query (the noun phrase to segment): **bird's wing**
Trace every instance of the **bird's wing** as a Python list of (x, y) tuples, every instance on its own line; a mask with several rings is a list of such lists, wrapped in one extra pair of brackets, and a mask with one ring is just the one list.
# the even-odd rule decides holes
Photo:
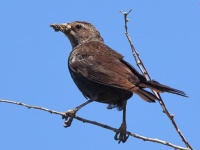
[(72, 71), (83, 76), (88, 79), (98, 83), (123, 89), (125, 90), (129, 90), (135, 87), (140, 81), (141, 76), (135, 69), (121, 58), (116, 58), (115, 55), (109, 54), (108, 55), (109, 51), (108, 48), (104, 54), (105, 47), (101, 50), (98, 49), (94, 54), (94, 50), (90, 53), (88, 49), (89, 48), (88, 46), (86, 50), (81, 51), (81, 48), (79, 48), (79, 52), (75, 52), (69, 61), (69, 66)]

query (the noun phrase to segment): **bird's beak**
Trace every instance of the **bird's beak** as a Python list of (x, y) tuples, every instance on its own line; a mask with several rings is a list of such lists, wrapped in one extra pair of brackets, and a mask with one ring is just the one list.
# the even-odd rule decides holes
[(52, 27), (56, 32), (61, 31), (61, 32), (65, 32), (71, 29), (71, 27), (68, 23), (64, 23), (62, 24), (51, 24), (50, 27)]

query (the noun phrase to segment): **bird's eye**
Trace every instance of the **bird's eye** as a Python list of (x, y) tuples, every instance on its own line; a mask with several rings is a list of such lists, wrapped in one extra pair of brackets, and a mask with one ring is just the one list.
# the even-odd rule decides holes
[(76, 24), (76, 28), (79, 29), (82, 27), (79, 23), (77, 26)]

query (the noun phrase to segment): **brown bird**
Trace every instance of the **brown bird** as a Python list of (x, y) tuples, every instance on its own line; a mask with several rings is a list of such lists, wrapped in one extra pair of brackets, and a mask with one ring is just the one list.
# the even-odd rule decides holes
[(154, 94), (144, 89), (148, 88), (155, 91), (159, 93), (166, 92), (175, 94), (187, 97), (184, 92), (159, 83), (155, 81), (147, 81), (145, 77), (139, 73), (136, 69), (123, 59), (123, 56), (108, 46), (104, 44), (104, 41), (97, 29), (91, 24), (86, 22), (80, 21), (76, 21), (76, 22), (60, 24), (54, 24), (50, 25), (56, 31), (61, 31), (67, 36), (71, 43), (72, 47), (72, 51), (68, 59), (68, 67), (72, 78), (79, 89), (85, 97), (91, 100), (103, 103), (109, 104), (107, 109), (110, 109), (117, 106), (119, 110), (123, 110), (123, 121), (118, 133), (117, 132), (114, 139), (124, 142), (127, 140), (126, 132), (126, 122), (125, 118), (126, 114), (126, 103), (128, 99), (132, 97), (133, 93), (137, 94), (144, 100), (148, 102), (155, 102), (156, 99), (158, 99)]

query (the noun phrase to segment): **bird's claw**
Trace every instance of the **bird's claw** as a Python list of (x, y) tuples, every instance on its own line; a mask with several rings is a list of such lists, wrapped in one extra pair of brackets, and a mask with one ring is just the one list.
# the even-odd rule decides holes
[(122, 142), (125, 143), (129, 136), (129, 135), (126, 134), (126, 123), (122, 123), (119, 129), (119, 132), (116, 132), (115, 136), (114, 137), (115, 140), (118, 140), (119, 145), (121, 141)]
[(64, 127), (68, 127), (72, 125), (71, 124), (75, 116), (77, 111), (73, 109), (72, 110), (68, 110), (67, 113), (66, 111), (62, 117), (64, 119), (65, 119), (64, 123)]

